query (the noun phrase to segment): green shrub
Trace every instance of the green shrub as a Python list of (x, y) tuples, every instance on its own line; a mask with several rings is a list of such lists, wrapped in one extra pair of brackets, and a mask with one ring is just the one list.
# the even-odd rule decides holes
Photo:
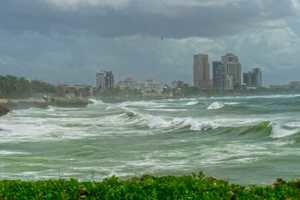
[(272, 186), (242, 186), (228, 183), (211, 177), (206, 177), (201, 173), (197, 175), (187, 176), (167, 176), (161, 177), (145, 176), (138, 178), (132, 178), (128, 180), (121, 180), (116, 177), (112, 177), (99, 182), (80, 182), (74, 179), (68, 180), (27, 181), (12, 180), (8, 181), (0, 181), (0, 200), (18, 200), (16, 199), (27, 200), (35, 199), (42, 200), (53, 199), (57, 200), (78, 199), (96, 199), (119, 200), (142, 200), (146, 199), (153, 200), (183, 200), (187, 199), (212, 200), (224, 199), (225, 200), (253, 200), (270, 199), (274, 200), (279, 199), (287, 200), (292, 199), (300, 199), (300, 181), (288, 182), (279, 179)]

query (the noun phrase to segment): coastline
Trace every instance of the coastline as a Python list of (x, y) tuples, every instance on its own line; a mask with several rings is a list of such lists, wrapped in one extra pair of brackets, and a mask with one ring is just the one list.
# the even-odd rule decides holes
[[(88, 98), (72, 97), (44, 97), (42, 98), (32, 97), (30, 98), (19, 99), (7, 98), (0, 98), (0, 117), (7, 114), (12, 110), (18, 109), (37, 108), (46, 108), (50, 106), (65, 107), (85, 107), (89, 104), (93, 103)], [(172, 97), (168, 96), (154, 96), (150, 97), (150, 96), (141, 97), (131, 96), (132, 97), (124, 96), (98, 96), (93, 98), (101, 100), (104, 102), (111, 103), (118, 103), (128, 101), (140, 101), (170, 99), (195, 98), (199, 97), (210, 98), (217, 98), (234, 96), (237, 97), (265, 96), (278, 95), (296, 95), (300, 94), (300, 92), (282, 92), (277, 93), (273, 92), (263, 93), (260, 92), (256, 93), (250, 93), (244, 94), (246, 93), (227, 94), (219, 95), (221, 94), (215, 95), (200, 95), (176, 96)]]
[(128, 96), (96, 96), (95, 98), (107, 103), (119, 103), (129, 101), (145, 101), (169, 99), (174, 100), (178, 99), (199, 98), (221, 98), (232, 97), (234, 96), (235, 98), (240, 97), (257, 97), (262, 96), (283, 95), (300, 95), (300, 91), (289, 91), (287, 92), (263, 92), (243, 93), (242, 92), (236, 93), (216, 94), (198, 94), (182, 96)]
[(16, 99), (10, 99), (4, 98), (0, 99), (0, 117), (5, 115), (9, 113), (11, 110), (20, 109), (35, 108), (33, 107), (40, 108), (46, 108), (50, 106), (65, 107), (85, 107), (89, 104), (91, 103), (88, 99), (82, 98), (74, 98), (54, 97), (49, 97), (45, 98), (36, 98)]

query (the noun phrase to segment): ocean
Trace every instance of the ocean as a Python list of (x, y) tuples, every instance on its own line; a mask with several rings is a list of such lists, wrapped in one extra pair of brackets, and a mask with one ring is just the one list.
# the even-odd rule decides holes
[(202, 171), (208, 175), (227, 180), (234, 183), (245, 184), (268, 184), (279, 178), (290, 180), (300, 178), (300, 95), (271, 95), (273, 96), (223, 97), (206, 97), (125, 102), (121, 103), (105, 103), (99, 100), (92, 100), (94, 103), (85, 108), (65, 108), (51, 107), (47, 109), (33, 108), (13, 111), (7, 115), (0, 118), (0, 179), (11, 179), (34, 180), (44, 179), (75, 178), (82, 180), (100, 180), (114, 175), (123, 178), (145, 175), (188, 175)]

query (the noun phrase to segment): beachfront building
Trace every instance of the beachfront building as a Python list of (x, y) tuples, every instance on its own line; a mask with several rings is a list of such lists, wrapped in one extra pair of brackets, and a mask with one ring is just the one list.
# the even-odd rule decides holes
[(134, 80), (130, 78), (128, 78), (124, 80), (119, 82), (117, 85), (118, 88), (122, 91), (136, 91), (140, 93), (141, 95), (146, 96), (161, 96), (166, 88), (166, 86), (157, 81), (153, 80), (139, 81)]
[(105, 85), (105, 74), (103, 73), (97, 73), (96, 78), (96, 88), (100, 90), (100, 89), (104, 89)]
[(207, 90), (211, 88), (210, 73), (210, 68), (209, 64), (208, 55), (206, 54), (196, 54), (198, 55), (194, 55), (193, 73), (193, 77), (194, 87), (196, 87), (202, 90)]
[(62, 84), (64, 85), (59, 85), (57, 88), (57, 96), (62, 97), (76, 97), (85, 98), (89, 97), (94, 96), (94, 91), (93, 87), (84, 85), (70, 85)]
[(159, 82), (152, 80), (146, 80), (145, 82), (141, 82), (140, 85), (143, 96), (158, 96), (162, 95), (162, 94), (164, 90), (164, 85)]
[(262, 70), (259, 68), (255, 68), (253, 69), (254, 77), (255, 87), (259, 88), (263, 86), (262, 74)]
[(176, 80), (172, 82), (171, 85), (172, 88), (182, 88), (186, 86), (187, 85), (184, 81), (178, 80)]
[(103, 90), (112, 89), (114, 86), (114, 76), (112, 72), (113, 71), (103, 71), (105, 72), (97, 73), (96, 78), (96, 89), (99, 90)]
[(231, 53), (227, 53), (226, 55), (222, 56), (222, 63), (224, 64), (225, 74), (225, 90), (229, 90), (240, 89), (241, 87), (241, 64), (240, 64), (238, 56), (235, 55)]
[(223, 91), (225, 87), (225, 69), (224, 64), (220, 61), (214, 61), (213, 64), (213, 87), (215, 90), (219, 90)]
[(122, 90), (137, 90), (141, 89), (140, 86), (140, 84), (135, 80), (131, 78), (126, 78), (125, 80), (118, 82), (117, 87), (118, 87)]
[(299, 90), (300, 88), (300, 81), (292, 81), (290, 82), (289, 83), (289, 88), (295, 90)]
[(260, 68), (254, 68), (254, 69), (248, 72), (244, 73), (243, 74), (243, 81), (246, 86), (246, 87), (251, 88), (261, 88), (263, 86), (262, 83), (262, 72)]

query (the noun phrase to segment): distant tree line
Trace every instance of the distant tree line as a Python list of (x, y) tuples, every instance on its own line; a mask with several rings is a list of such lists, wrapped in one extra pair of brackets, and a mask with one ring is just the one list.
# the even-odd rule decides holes
[(56, 92), (56, 88), (55, 86), (50, 84), (43, 81), (33, 80), (33, 81), (25, 79), (26, 78), (21, 77), (21, 78), (9, 75), (5, 76), (0, 76), (0, 97), (5, 98), (19, 98), (30, 97), (35, 95), (44, 94), (52, 94)]

